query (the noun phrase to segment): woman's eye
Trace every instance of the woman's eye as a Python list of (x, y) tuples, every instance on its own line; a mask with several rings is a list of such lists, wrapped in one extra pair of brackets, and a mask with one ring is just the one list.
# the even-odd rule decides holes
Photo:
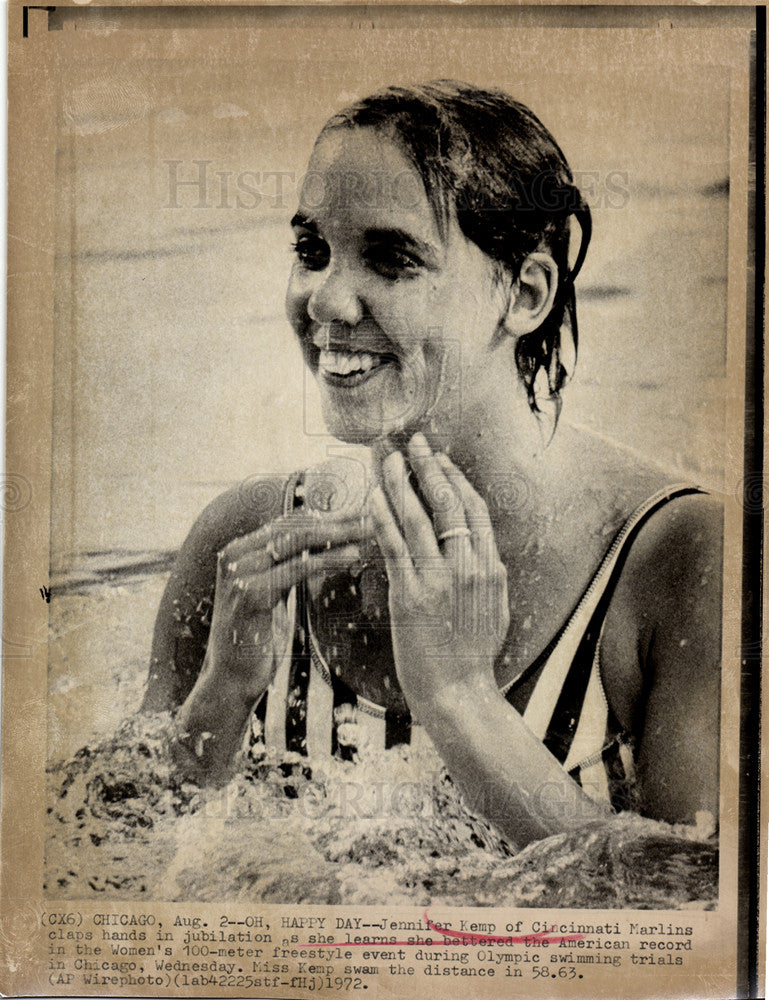
[(370, 265), (380, 273), (387, 277), (395, 278), (403, 276), (418, 269), (420, 262), (413, 254), (406, 250), (391, 246), (375, 246), (369, 248), (366, 255)]
[(292, 245), (294, 251), (299, 262), (305, 267), (312, 270), (322, 270), (329, 263), (329, 250), (327, 244), (319, 237), (308, 235), (300, 235)]

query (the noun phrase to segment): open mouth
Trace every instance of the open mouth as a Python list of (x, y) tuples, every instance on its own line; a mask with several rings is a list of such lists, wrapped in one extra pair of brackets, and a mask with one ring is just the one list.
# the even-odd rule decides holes
[(397, 363), (393, 354), (377, 354), (366, 352), (353, 352), (342, 350), (329, 350), (321, 349), (318, 355), (318, 368), (325, 381), (335, 385), (353, 387), (361, 384), (386, 365)]

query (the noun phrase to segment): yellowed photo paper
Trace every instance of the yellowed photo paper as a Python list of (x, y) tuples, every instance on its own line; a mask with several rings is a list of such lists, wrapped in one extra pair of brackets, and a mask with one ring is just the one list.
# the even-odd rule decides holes
[(764, 14), (748, 7), (598, 7), (102, 4), (25, 5), (9, 3), (8, 353), (4, 595), (0, 991), (3, 995), (311, 998), (721, 998), (757, 995), (758, 632), (761, 514), (758, 272), (762, 272)]

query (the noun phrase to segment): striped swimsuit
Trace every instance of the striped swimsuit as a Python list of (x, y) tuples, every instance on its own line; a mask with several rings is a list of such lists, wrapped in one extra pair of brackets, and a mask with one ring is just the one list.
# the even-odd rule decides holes
[[(313, 756), (329, 754), (352, 760), (360, 747), (383, 748), (428, 740), (421, 726), (413, 724), (404, 701), (400, 710), (386, 709), (352, 690), (338, 675), (337, 663), (354, 663), (364, 689), (367, 669), (385, 674), (385, 685), (397, 690), (387, 617), (386, 578), (381, 560), (355, 576), (337, 576), (324, 583), (314, 602), (320, 613), (313, 624), (307, 586), (295, 587), (281, 613), (276, 639), (281, 637), (279, 664), (273, 683), (255, 708), (251, 728), (252, 745)], [(570, 617), (539, 657), (501, 691), (526, 724), (591, 798), (620, 809), (633, 807), (634, 755), (632, 739), (621, 727), (607, 702), (600, 674), (601, 640), (607, 608), (635, 537), (654, 512), (675, 497), (705, 492), (697, 486), (681, 485), (662, 490), (638, 507), (619, 531)], [(287, 510), (293, 506), (298, 477), (292, 479), (287, 490)]]

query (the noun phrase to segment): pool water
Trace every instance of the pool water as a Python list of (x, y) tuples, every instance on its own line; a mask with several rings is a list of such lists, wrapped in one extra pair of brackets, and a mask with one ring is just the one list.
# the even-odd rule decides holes
[(152, 621), (166, 575), (139, 572), (121, 583), (85, 582), (53, 596), (51, 604), (51, 661), (49, 707), (48, 828), (45, 887), (48, 898), (215, 900), (294, 903), (528, 906), (667, 908), (713, 908), (717, 895), (717, 840), (705, 816), (697, 827), (672, 826), (627, 814), (515, 850), (464, 805), (431, 746), (398, 747), (352, 762), (328, 758), (309, 760), (293, 753), (242, 758), (233, 779), (223, 788), (205, 791), (181, 773), (168, 750), (174, 724), (167, 714), (137, 716), (149, 653)]

